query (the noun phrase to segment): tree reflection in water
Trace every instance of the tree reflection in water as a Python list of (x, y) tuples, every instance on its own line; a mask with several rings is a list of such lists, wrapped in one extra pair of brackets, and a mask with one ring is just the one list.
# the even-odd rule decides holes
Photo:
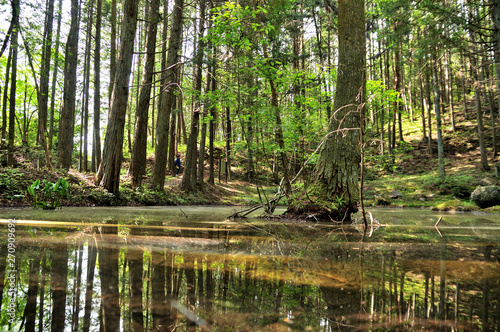
[(0, 267), (1, 325), (12, 330), (41, 331), (210, 331), (323, 331), (376, 330), (499, 331), (499, 274), (499, 246), (469, 239), (467, 243), (440, 240), (418, 243), (367, 241), (354, 227), (316, 228), (298, 224), (207, 224), (185, 227), (164, 227), (161, 222), (144, 222), (144, 226), (103, 224), (101, 228), (47, 229), (34, 236), (32, 229), (19, 227), (17, 233), (19, 245), (16, 254), (16, 324), (9, 324), (7, 312), (10, 299), (6, 279), (6, 250), (0, 251)]

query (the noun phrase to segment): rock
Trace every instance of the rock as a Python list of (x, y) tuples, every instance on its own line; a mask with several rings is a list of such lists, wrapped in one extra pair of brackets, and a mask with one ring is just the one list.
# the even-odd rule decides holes
[(481, 208), (485, 208), (493, 206), (500, 204), (500, 186), (485, 186), (479, 187), (474, 190), (471, 195), (471, 199)]
[(403, 196), (403, 195), (400, 191), (396, 190), (393, 190), (391, 193), (390, 197), (391, 199), (395, 199), (402, 198)]
[(497, 180), (492, 178), (486, 177), (479, 181), (479, 184), (482, 186), (493, 186), (497, 185)]
[(382, 196), (375, 195), (375, 204), (378, 205), (386, 206), (391, 204), (390, 200)]

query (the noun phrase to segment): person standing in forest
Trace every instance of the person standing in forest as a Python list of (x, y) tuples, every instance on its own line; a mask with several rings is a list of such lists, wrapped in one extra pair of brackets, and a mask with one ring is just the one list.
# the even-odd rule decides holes
[(177, 155), (177, 157), (175, 161), (176, 176), (179, 176), (179, 174), (181, 166), (181, 162), (180, 155)]

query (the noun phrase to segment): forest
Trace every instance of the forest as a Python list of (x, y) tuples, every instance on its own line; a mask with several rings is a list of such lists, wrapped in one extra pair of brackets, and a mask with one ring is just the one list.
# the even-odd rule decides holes
[[(430, 175), (414, 181), (428, 190), (466, 199), (482, 177), (495, 177), (498, 156), (497, 127), (499, 121), (500, 57), (500, 1), (468, 0), (340, 0), (194, 1), (75, 0), (16, 0), (0, 2), (0, 94), (2, 191), (6, 192), (16, 180), (15, 167), (28, 162), (43, 176), (79, 174), (109, 196), (118, 197), (126, 191), (136, 195), (155, 194), (156, 204), (173, 190), (169, 183), (179, 184), (173, 197), (211, 193), (218, 178), (228, 182), (234, 177), (254, 185), (267, 212), (273, 212), (276, 202), (284, 197), (291, 213), (299, 215), (315, 210), (325, 219), (339, 220), (363, 207), (363, 195), (373, 202), (385, 179), (398, 177), (405, 186), (389, 189), (412, 190), (416, 199), (424, 202), (428, 195), (407, 187), (412, 186), (404, 175)], [(8, 205), (27, 190), (23, 188), (7, 197), (2, 193), (2, 205)], [(175, 178), (176, 156), (182, 159), (182, 177)]]

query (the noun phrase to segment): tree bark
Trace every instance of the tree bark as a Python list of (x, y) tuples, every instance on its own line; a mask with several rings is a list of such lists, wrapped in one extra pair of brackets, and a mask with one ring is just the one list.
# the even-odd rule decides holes
[(14, 155), (13, 155), (15, 136), (15, 125), (16, 95), (17, 73), (18, 43), (19, 17), (20, 6), (20, 2), (17, 0), (12, 1), (13, 11), (13, 16), (17, 18), (14, 20), (12, 33), (11, 38), (11, 74), (10, 80), (11, 88), (10, 86), (9, 115), (9, 130), (8, 145), (7, 166), (12, 166), (14, 162)]
[(178, 53), (182, 43), (183, 16), (184, 0), (176, 0), (174, 4), (173, 16), (170, 30), (169, 45), (167, 59), (167, 69), (165, 77), (161, 87), (162, 91), (166, 90), (164, 100), (160, 109), (158, 110), (156, 144), (155, 147), (155, 160), (153, 170), (153, 174), (152, 184), (154, 188), (163, 189), (166, 175), (167, 155), (168, 149), (169, 119), (175, 98), (174, 94), (178, 84), (177, 71), (179, 55)]
[(151, 93), (153, 80), (155, 60), (155, 53), (157, 33), (157, 25), (160, 20), (159, 11), (159, 0), (152, 0), (149, 5), (149, 13), (147, 21), (146, 54), (146, 58), (144, 66), (143, 75), (137, 110), (136, 111), (136, 119), (134, 131), (134, 142), (132, 152), (130, 168), (131, 180), (133, 188), (140, 187), (142, 182), (142, 176), (146, 174), (147, 144), (147, 138), (148, 114), (151, 98)]
[(7, 130), (8, 126), (7, 119), (8, 119), (7, 114), (8, 94), (9, 90), (10, 76), (11, 71), (12, 53), (12, 47), (9, 50), (7, 61), (5, 77), (5, 83), (3, 91), (2, 114), (2, 123), (0, 147), (4, 147), (4, 144), (7, 138)]
[[(202, 63), (204, 55), (204, 43), (203, 39), (204, 29), (204, 15), (201, 14), (205, 12), (205, 0), (200, 0), (200, 16), (199, 34), (196, 58), (196, 66), (197, 66), (194, 90), (195, 90), (197, 101), (194, 108), (191, 120), (191, 129), (187, 145), (185, 167), (181, 184), (182, 190), (192, 192), (197, 190), (198, 181), (197, 176), (197, 141), (199, 133), (199, 121), (201, 108), (202, 106), (200, 100), (202, 81)], [(204, 166), (199, 164), (198, 167), (202, 168)], [(200, 150), (200, 154), (205, 152)]]
[(431, 51), (432, 57), (432, 70), (434, 93), (434, 109), (436, 116), (436, 130), (437, 134), (438, 154), (439, 175), (443, 180), (446, 174), (444, 164), (444, 146), (442, 134), (441, 117), (441, 93), (439, 85), (437, 70), (438, 71), (436, 60), (437, 53), (436, 55), (437, 51), (434, 46)]
[(54, 130), (55, 110), (55, 100), (56, 84), (59, 65), (59, 50), (60, 40), (61, 20), (62, 14), (61, 16), (62, 6), (62, 0), (59, 0), (58, 6), (57, 17), (57, 27), (55, 44), (54, 49), (54, 62), (52, 78), (51, 89), (50, 107), (49, 122), (49, 128), (48, 149), (52, 151), (53, 145)]
[(47, 2), (46, 23), (44, 36), (40, 75), (40, 81), (39, 90), (37, 94), (38, 104), (38, 121), (37, 142), (40, 142), (46, 153), (46, 162), (48, 167), (51, 168), (50, 154), (48, 150), (46, 135), (47, 129), (48, 101), (50, 68), (52, 41), (53, 22), (54, 6), (54, 0), (48, 0)]
[(71, 24), (66, 45), (66, 53), (64, 72), (64, 86), (62, 111), (60, 120), (59, 159), (59, 164), (61, 168), (68, 170), (71, 166), (72, 161), (74, 130), (75, 108), (75, 103), (77, 76), (78, 40), (79, 18), (79, 0), (71, 0)]
[(88, 124), (89, 104), (90, 98), (89, 94), (90, 88), (90, 69), (91, 47), (91, 37), (93, 18), (94, 4), (94, 0), (90, 0), (88, 6), (88, 13), (86, 27), (87, 32), (86, 35), (85, 46), (83, 88), (83, 99), (80, 135), (79, 171), (88, 171)]
[(357, 205), (359, 198), (360, 152), (359, 144), (360, 140), (360, 115), (363, 108), (365, 89), (365, 19), (364, 0), (339, 0), (338, 4), (339, 16), (339, 57), (336, 95), (334, 105), (334, 113), (328, 127), (328, 135), (321, 148), (317, 168), (317, 177), (324, 185), (329, 199), (336, 199), (339, 204), (338, 210), (332, 219), (343, 220), (350, 220), (350, 215), (357, 211)]
[(102, 0), (97, 0), (96, 9), (96, 24), (95, 39), (94, 62), (94, 92), (93, 133), (92, 158), (91, 165), (91, 172), (97, 172), (101, 159), (101, 146), (100, 123), (100, 109), (101, 105), (100, 90), (100, 73), (101, 57), (100, 58), (101, 41), (102, 8)]
[(117, 64), (116, 80), (111, 99), (111, 106), (109, 120), (106, 134), (102, 161), (97, 176), (97, 182), (111, 193), (117, 193), (119, 190), (119, 182), (121, 167), (124, 136), (125, 117), (129, 92), (129, 86), (128, 86), (131, 69), (134, 42), (137, 24), (138, 8), (138, 1), (130, 0), (126, 0), (124, 4), (124, 12), (122, 25), (121, 42), (119, 57)]

